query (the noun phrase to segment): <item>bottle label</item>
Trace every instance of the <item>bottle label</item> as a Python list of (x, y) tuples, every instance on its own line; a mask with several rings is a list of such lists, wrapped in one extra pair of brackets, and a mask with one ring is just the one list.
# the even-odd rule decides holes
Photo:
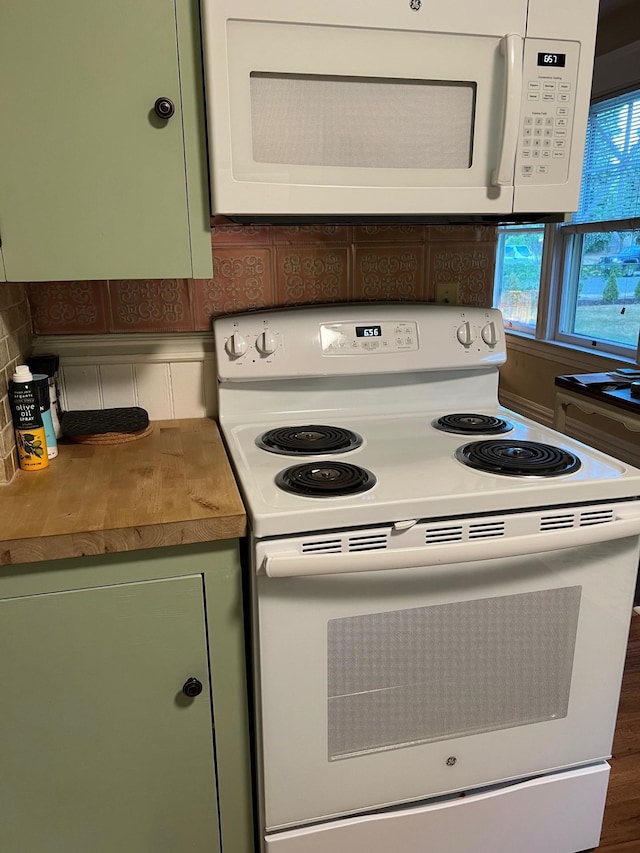
[(16, 441), (19, 463), (21, 469), (26, 470), (38, 470), (48, 466), (48, 461), (47, 447), (44, 428), (38, 427), (31, 429), (15, 429)]
[(45, 431), (41, 413), (37, 389), (33, 382), (18, 383), (13, 381), (9, 387), (9, 396), (15, 433), (18, 458), (20, 468), (26, 471), (43, 469), (47, 467), (49, 463)]
[(39, 401), (33, 392), (32, 388), (22, 388), (14, 386), (12, 389), (12, 406), (15, 429), (28, 429), (42, 427), (42, 420), (40, 414), (40, 410)]

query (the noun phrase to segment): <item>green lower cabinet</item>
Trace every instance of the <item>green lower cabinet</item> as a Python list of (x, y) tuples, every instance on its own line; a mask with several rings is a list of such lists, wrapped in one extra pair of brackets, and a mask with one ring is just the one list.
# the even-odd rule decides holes
[[(213, 554), (199, 547), (173, 550), (173, 557), (108, 558), (65, 561), (63, 571), (36, 565), (25, 567), (25, 575), (0, 576), (0, 850), (9, 853), (250, 853), (252, 844), (246, 705), (237, 551)], [(208, 567), (199, 574), (187, 574), (195, 559)], [(81, 587), (94, 581), (102, 564), (102, 586)], [(234, 758), (216, 744), (229, 742)], [(139, 576), (135, 581), (124, 580), (127, 573)], [(21, 586), (27, 588), (26, 595), (15, 595)], [(173, 576), (155, 577), (167, 569)], [(40, 582), (43, 594), (32, 594)], [(204, 603), (212, 597), (211, 613)], [(76, 588), (67, 588), (75, 575)]]

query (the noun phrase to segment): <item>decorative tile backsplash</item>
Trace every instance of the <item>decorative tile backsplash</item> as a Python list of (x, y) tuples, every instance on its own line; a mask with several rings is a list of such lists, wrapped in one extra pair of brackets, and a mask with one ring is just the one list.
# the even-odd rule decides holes
[(8, 397), (8, 383), (16, 364), (22, 362), (29, 353), (31, 342), (31, 323), (25, 285), (10, 283), (0, 283), (0, 483), (7, 482), (12, 478), (17, 466), (14, 435)]
[(491, 307), (496, 243), (495, 229), (491, 226), (347, 225), (245, 226), (216, 223), (212, 230), (213, 275), (211, 279), (184, 279), (31, 283), (27, 287), (35, 334), (76, 334), (189, 332), (210, 330), (213, 316), (269, 307), (335, 302), (382, 300), (438, 301)]

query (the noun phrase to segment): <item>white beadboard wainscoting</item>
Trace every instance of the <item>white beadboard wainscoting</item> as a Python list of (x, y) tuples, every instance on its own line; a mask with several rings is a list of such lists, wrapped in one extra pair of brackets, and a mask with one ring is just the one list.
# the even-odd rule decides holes
[(213, 338), (211, 333), (177, 334), (165, 335), (40, 336), (34, 342), (34, 354), (55, 353), (60, 356), (60, 382), (61, 404), (64, 411), (136, 406), (144, 408), (152, 420), (215, 416), (217, 412), (216, 377)]
[[(568, 413), (566, 421), (566, 433), (570, 436), (632, 465), (640, 467), (640, 444), (638, 440), (638, 433), (628, 431), (629, 439), (623, 440), (603, 430), (594, 428), (572, 417)], [(549, 427), (553, 427), (553, 410), (531, 402), (525, 398), (508, 392), (501, 391), (499, 396), (501, 404), (523, 415)]]

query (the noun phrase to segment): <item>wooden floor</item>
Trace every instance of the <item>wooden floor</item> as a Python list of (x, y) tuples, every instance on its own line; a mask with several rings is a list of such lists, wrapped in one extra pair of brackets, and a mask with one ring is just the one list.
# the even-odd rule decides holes
[(600, 846), (596, 849), (605, 853), (640, 853), (640, 615), (633, 615), (618, 720), (614, 742), (609, 789)]

